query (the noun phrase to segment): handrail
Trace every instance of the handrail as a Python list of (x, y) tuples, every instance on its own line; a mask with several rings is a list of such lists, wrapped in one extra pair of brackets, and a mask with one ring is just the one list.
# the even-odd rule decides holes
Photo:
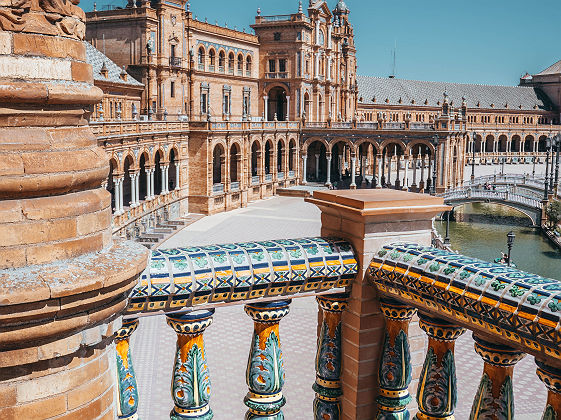
[(381, 293), (431, 313), (439, 307), (438, 316), (473, 330), (496, 336), (516, 348), (530, 354), (561, 360), (559, 348), (561, 332), (556, 329), (561, 319), (561, 281), (542, 277), (499, 264), (487, 262), (446, 251), (408, 243), (398, 243), (383, 247), (372, 260), (369, 270), (372, 281)]
[(187, 310), (204, 305), (262, 299), (270, 296), (279, 297), (296, 295), (301, 292), (327, 291), (348, 286), (357, 273), (358, 265), (351, 245), (343, 240), (328, 238), (306, 238), (300, 239), (254, 242), (157, 250), (153, 251), (149, 265), (141, 277), (139, 285), (133, 290), (127, 312), (129, 314)]

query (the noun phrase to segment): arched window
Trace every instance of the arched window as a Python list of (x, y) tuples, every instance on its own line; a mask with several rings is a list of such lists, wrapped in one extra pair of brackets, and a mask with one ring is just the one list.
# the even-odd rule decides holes
[(230, 74), (234, 74), (235, 57), (233, 52), (230, 52), (228, 58), (228, 70)]
[(242, 75), (243, 73), (243, 66), (244, 60), (242, 55), (240, 54), (238, 57), (237, 67), (238, 73), (238, 75)]
[(246, 75), (249, 76), (251, 75), (252, 65), (252, 61), (250, 56), (247, 56), (246, 61)]
[(220, 51), (219, 56), (219, 61), (218, 63), (220, 72), (224, 72), (225, 70), (225, 55), (224, 51)]
[(198, 53), (198, 62), (199, 70), (204, 70), (205, 58), (205, 52), (203, 47), (200, 47)]
[(321, 30), (320, 29), (319, 36), (319, 43), (320, 45), (324, 45), (325, 43), (325, 36), (323, 31)]
[(209, 71), (214, 71), (215, 69), (215, 51), (211, 49), (209, 52)]

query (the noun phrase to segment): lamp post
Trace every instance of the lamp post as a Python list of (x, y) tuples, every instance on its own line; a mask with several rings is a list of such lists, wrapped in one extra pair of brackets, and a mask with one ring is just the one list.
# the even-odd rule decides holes
[(434, 161), (432, 179), (431, 191), (431, 195), (436, 195), (436, 191), (437, 171), (437, 166), (438, 144), (438, 137), (436, 134), (433, 138), (433, 139), (432, 143), (434, 147)]
[(533, 159), (533, 165), (532, 178), (535, 179), (536, 163), (536, 157), (534, 154)]
[(557, 189), (559, 185), (559, 153), (561, 150), (561, 133), (555, 136), (555, 178), (553, 186), (553, 194), (557, 195)]
[(472, 169), (471, 176), (471, 181), (472, 185), (473, 185), (475, 177), (475, 145), (477, 133), (475, 132), (473, 132), (472, 137), (472, 160), (471, 165)]
[(507, 243), (508, 251), (507, 260), (507, 264), (510, 268), (511, 264), (511, 252), (515, 238), (515, 235), (513, 231), (510, 231), (507, 235)]
[(506, 158), (505, 157), (501, 157), (501, 176), (504, 176), (505, 174), (504, 170), (505, 166), (505, 162)]
[(554, 174), (554, 165), (555, 163), (554, 148), (556, 145), (556, 136), (552, 138), (551, 139), (550, 148), (551, 156), (550, 177), (549, 182), (549, 186), (550, 194), (553, 194)]
[(446, 233), (444, 241), (444, 244), (449, 245), (450, 243), (449, 230), (450, 220), (450, 216), (451, 210), (450, 210), (446, 212), (447, 217), (446, 222)]
[(547, 138), (546, 141), (546, 167), (544, 191), (544, 201), (548, 202), (549, 196), (549, 159), (551, 144), (551, 138)]

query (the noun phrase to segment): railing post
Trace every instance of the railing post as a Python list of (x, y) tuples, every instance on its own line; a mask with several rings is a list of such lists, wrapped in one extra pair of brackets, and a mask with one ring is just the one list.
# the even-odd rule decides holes
[(284, 416), (281, 410), (285, 403), (285, 398), (282, 393), (285, 376), (279, 331), (280, 320), (289, 313), (290, 300), (270, 302), (262, 302), (245, 305), (245, 312), (254, 320), (254, 329), (246, 373), (246, 381), (249, 391), (244, 399), (244, 403), (249, 409), (245, 416), (246, 420), (283, 420)]
[(412, 379), (411, 354), (408, 337), (409, 324), (417, 309), (389, 299), (381, 299), (381, 308), (386, 320), (386, 332), (380, 362), (379, 375), (380, 394), (376, 399), (379, 409), (376, 419), (381, 420), (400, 420), (409, 418), (409, 412), (406, 407), (412, 399), (408, 389)]
[(167, 315), (167, 322), (177, 334), (177, 341), (175, 358), (171, 388), (172, 396), (175, 405), (170, 414), (170, 420), (184, 420), (188, 419), (209, 420), (214, 417), (209, 405), (211, 386), (208, 366), (207, 366), (204, 346), (203, 333), (207, 327), (211, 325), (215, 309), (182, 314)]
[(315, 297), (319, 305), (321, 323), (318, 336), (316, 362), (316, 380), (313, 386), (316, 396), (314, 402), (314, 420), (341, 420), (341, 407), (339, 398), (342, 394), (340, 375), (341, 375), (341, 319), (342, 313), (347, 307), (348, 294), (333, 294), (335, 295), (319, 296)]
[(416, 416), (416, 420), (424, 420), (428, 419), (435, 420), (452, 420), (457, 401), (456, 370), (455, 366), (454, 349), (456, 339), (464, 333), (465, 329), (442, 320), (419, 314), (419, 325), (427, 334), (429, 338), (427, 354), (419, 382), (417, 394), (417, 400), (419, 411)]
[[(432, 219), (439, 213), (451, 209), (443, 204), (443, 198), (386, 189), (370, 190), (355, 191), (315, 191), (313, 197), (306, 200), (320, 207), (322, 224), (321, 235), (347, 239), (352, 245), (359, 264), (358, 274), (353, 281), (347, 309), (342, 313), (342, 369), (341, 378), (342, 388), (341, 407), (343, 419), (368, 420), (375, 418), (378, 408), (375, 400), (380, 394), (378, 379), (380, 360), (384, 342), (385, 320), (380, 307), (379, 293), (368, 279), (368, 269), (373, 258), (382, 246), (398, 241), (404, 241), (430, 246), (432, 237)], [(414, 338), (411, 352), (414, 356), (414, 361), (422, 361), (425, 348), (425, 335), (419, 328), (414, 320), (411, 324), (410, 338)], [(420, 371), (422, 363), (418, 363), (412, 368)]]
[(117, 330), (115, 335), (118, 389), (118, 419), (134, 420), (138, 419), (137, 411), (138, 407), (138, 393), (137, 384), (130, 351), (130, 337), (137, 328), (139, 323), (138, 319), (131, 319), (127, 320), (123, 320), (121, 328)]
[(514, 420), (513, 377), (514, 365), (524, 357), (524, 353), (507, 346), (495, 343), (491, 343), (480, 338), (474, 334), (475, 346), (475, 351), (485, 360), (483, 373), (478, 390), (475, 397), (469, 420)]
[(548, 392), (547, 404), (541, 420), (561, 420), (561, 370), (550, 366), (540, 361), (536, 361), (537, 366), (538, 364), (537, 374), (541, 381), (546, 385)]

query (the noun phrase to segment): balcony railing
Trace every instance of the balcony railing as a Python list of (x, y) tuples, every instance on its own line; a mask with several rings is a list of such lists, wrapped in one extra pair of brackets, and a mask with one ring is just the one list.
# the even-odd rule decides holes
[(222, 193), (224, 192), (224, 184), (220, 183), (216, 183), (218, 184), (213, 184), (212, 188), (212, 192), (215, 194)]
[(285, 176), (284, 172), (278, 172), (277, 175), (277, 180), (282, 181), (280, 180), (284, 180)]
[(272, 182), (273, 178), (273, 175), (271, 174), (265, 174), (265, 182)]
[(170, 57), (169, 60), (170, 66), (173, 67), (181, 67), (182, 65), (182, 59), (179, 57)]
[(295, 176), (295, 171), (291, 170), (290, 170), (288, 174), (289, 178), (294, 178)]
[(251, 179), (251, 183), (252, 185), (256, 185), (260, 184), (260, 176), (256, 175), (258, 176), (252, 176)]
[[(538, 377), (547, 387), (548, 397), (543, 419), (553, 420), (561, 410), (561, 359), (559, 326), (561, 321), (561, 282), (520, 271), (514, 268), (459, 255), (450, 251), (411, 243), (390, 243), (396, 235), (408, 236), (407, 220), (415, 236), (424, 242), (430, 241), (431, 229), (417, 230), (443, 209), (442, 199), (407, 194), (398, 198), (372, 204), (359, 194), (335, 196), (321, 191), (310, 199), (324, 212), (330, 233), (352, 236), (354, 247), (345, 240), (326, 238), (283, 239), (207, 246), (189, 246), (152, 251), (151, 260), (130, 297), (122, 327), (116, 333), (116, 355), (120, 413), (134, 419), (138, 408), (137, 384), (132, 363), (130, 338), (139, 323), (138, 316), (163, 313), (178, 338), (172, 374), (173, 416), (196, 414), (193, 418), (210, 418), (210, 379), (203, 336), (218, 306), (242, 304), (255, 325), (250, 344), (246, 379), (249, 390), (244, 402), (248, 408), (247, 418), (282, 418), (284, 370), (279, 323), (289, 312), (291, 299), (314, 294), (319, 305), (314, 414), (303, 413), (301, 418), (329, 418), (328, 414), (349, 411), (349, 419), (360, 401), (355, 392), (345, 392), (345, 404), (341, 402), (344, 389), (361, 389), (355, 379), (359, 368), (363, 380), (376, 384), (370, 391), (373, 395), (365, 409), (373, 414), (367, 418), (409, 419), (410, 387), (414, 372), (420, 372), (417, 396), (418, 418), (453, 419), (458, 396), (454, 349), (456, 340), (469, 329), (473, 332), (476, 353), (483, 358), (484, 366), (470, 419), (514, 420), (513, 368), (527, 353), (536, 356)], [(409, 330), (409, 322), (418, 311), (419, 328), (428, 336), (424, 365), (412, 352), (412, 347), (419, 349), (424, 341), (416, 332)], [(387, 211), (390, 204), (399, 231), (388, 232)], [(342, 375), (342, 366), (355, 368), (355, 375)], [(373, 409), (374, 400), (377, 406), (377, 418)], [(463, 401), (473, 396), (462, 395)]]
[(235, 192), (240, 190), (240, 182), (236, 181), (230, 183), (230, 191)]

